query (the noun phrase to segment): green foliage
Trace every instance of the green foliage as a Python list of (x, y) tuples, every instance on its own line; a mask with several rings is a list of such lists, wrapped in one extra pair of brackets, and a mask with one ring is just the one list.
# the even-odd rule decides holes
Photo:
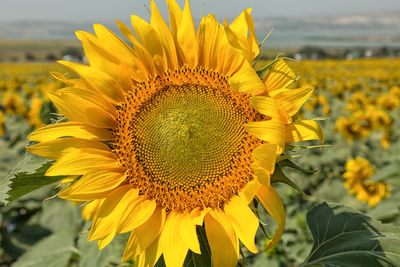
[(52, 267), (67, 266), (68, 263), (72, 254), (76, 250), (74, 246), (74, 236), (68, 231), (63, 230), (56, 233), (50, 236), (45, 238), (37, 243), (33, 248), (26, 253), (21, 256), (13, 265), (13, 267), (28, 267), (41, 266)]
[(201, 255), (195, 253), (191, 251), (187, 254), (184, 264), (184, 267), (196, 267), (207, 266), (211, 266), (211, 252), (208, 243), (204, 227), (198, 227), (197, 229), (197, 233), (200, 245), (201, 253)]
[(78, 266), (83, 267), (104, 267), (109, 266), (109, 264), (117, 265), (120, 263), (124, 249), (125, 244), (130, 234), (117, 235), (111, 244), (101, 250), (98, 249), (97, 242), (93, 241), (88, 243), (87, 239), (89, 232), (90, 223), (86, 222), (84, 225), (82, 230), (83, 232), (79, 234), (77, 244), (78, 251), (79, 257)]
[(323, 203), (313, 207), (307, 214), (307, 222), (314, 239), (314, 243), (310, 254), (301, 266), (313, 266), (319, 264), (326, 266), (397, 266), (397, 264), (400, 260), (400, 228), (398, 227), (383, 224), (359, 212), (354, 209), (339, 205), (330, 205)]
[[(3, 183), (10, 189), (6, 190), (2, 190), (0, 197), (0, 200), (4, 199), (3, 203), (8, 203), (6, 202), (12, 201), (24, 195), (41, 187), (55, 182), (65, 178), (65, 176), (46, 176), (44, 175), (53, 162), (44, 159), (33, 155), (27, 152), (25, 158), (21, 163), (8, 177), (1, 181)], [(34, 167), (41, 166), (38, 168)]]
[(56, 116), (54, 115), (57, 111), (57, 110), (52, 102), (48, 101), (44, 101), (42, 105), (40, 111), (40, 120), (45, 124), (50, 124), (54, 118)]

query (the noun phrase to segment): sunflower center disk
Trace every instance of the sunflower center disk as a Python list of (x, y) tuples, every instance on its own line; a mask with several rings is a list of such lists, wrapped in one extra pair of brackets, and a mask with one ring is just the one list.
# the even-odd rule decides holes
[[(162, 81), (158, 79), (143, 84), (127, 96), (127, 102), (118, 107), (117, 126), (114, 132), (114, 147), (120, 163), (125, 168), (129, 183), (140, 189), (140, 194), (147, 195), (168, 211), (173, 210), (182, 211), (208, 207), (222, 208), (224, 203), (239, 192), (244, 185), (253, 178), (250, 166), (252, 150), (261, 142), (248, 135), (243, 126), (247, 121), (259, 119), (260, 115), (248, 103), (247, 97), (232, 90), (224, 79), (211, 75), (209, 81), (198, 82), (171, 84), (169, 76)], [(182, 73), (185, 78), (196, 73), (193, 69), (189, 74)]]
[(173, 187), (198, 187), (208, 183), (213, 183), (222, 175), (226, 175), (229, 170), (234, 154), (240, 151), (240, 141), (243, 134), (243, 127), (244, 115), (230, 103), (230, 99), (214, 89), (196, 86), (167, 87), (161, 92), (152, 97), (140, 110), (133, 126), (133, 142), (136, 149), (136, 157), (147, 174), (156, 182), (161, 182)]

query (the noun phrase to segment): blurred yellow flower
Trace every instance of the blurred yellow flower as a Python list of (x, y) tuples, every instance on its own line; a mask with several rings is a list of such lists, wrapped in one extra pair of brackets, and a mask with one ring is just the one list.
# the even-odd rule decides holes
[(364, 106), (365, 106), (373, 102), (373, 100), (364, 93), (362, 92), (354, 92), (351, 97), (347, 102), (346, 108), (351, 111), (357, 111), (364, 108)]
[(370, 207), (374, 207), (375, 206), (382, 200), (390, 196), (391, 195), (389, 191), (392, 188), (391, 185), (386, 184), (382, 182), (379, 182), (367, 181), (363, 183), (358, 183), (354, 185), (350, 191), (350, 194), (356, 194), (357, 199), (364, 202), (367, 202)]
[(4, 125), (5, 121), (4, 113), (0, 110), (0, 136), (3, 136), (5, 133), (5, 129)]
[(350, 142), (351, 142), (355, 139), (363, 139), (367, 137), (370, 133), (370, 131), (366, 130), (366, 129), (357, 118), (353, 117), (348, 118), (340, 117), (336, 120), (336, 126), (337, 130), (341, 132), (344, 138)]
[(346, 188), (350, 188), (356, 184), (361, 183), (372, 176), (374, 172), (374, 170), (371, 166), (369, 161), (365, 159), (358, 156), (354, 159), (351, 159), (347, 161), (345, 166), (346, 172), (342, 175), (345, 180), (346, 178), (345, 186)]
[(349, 159), (346, 163), (346, 167), (345, 165), (346, 172), (342, 175), (345, 180), (346, 178), (345, 187), (349, 189), (349, 194), (356, 194), (357, 199), (364, 202), (367, 202), (369, 206), (373, 207), (377, 205), (380, 201), (390, 196), (390, 191), (391, 186), (381, 182), (366, 181), (374, 174), (374, 170), (371, 166), (369, 161), (360, 157), (356, 157), (355, 159)]
[(387, 93), (389, 94), (384, 94), (379, 96), (377, 99), (377, 106), (381, 107), (387, 110), (394, 110), (398, 108), (400, 104), (400, 97), (396, 94), (398, 93)]
[(43, 126), (43, 122), (41, 120), (40, 116), (41, 108), (43, 103), (43, 99), (39, 97), (35, 97), (31, 99), (31, 101), (30, 108), (28, 112), (28, 123), (36, 128)]
[(9, 91), (5, 93), (4, 92), (2, 99), (2, 103), (7, 114), (11, 114), (22, 115), (22, 116), (26, 115), (27, 109), (26, 104), (25, 104), (23, 99), (19, 94)]

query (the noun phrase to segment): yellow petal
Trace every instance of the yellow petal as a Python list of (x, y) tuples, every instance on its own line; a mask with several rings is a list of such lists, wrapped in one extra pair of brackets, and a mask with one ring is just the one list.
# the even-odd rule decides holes
[(96, 128), (81, 122), (64, 122), (45, 126), (36, 130), (29, 135), (28, 138), (33, 141), (42, 142), (48, 141), (62, 137), (73, 137), (92, 140), (103, 141), (107, 141), (112, 140), (113, 137), (110, 131), (102, 128)]
[(175, 37), (177, 36), (178, 28), (178, 27), (180, 24), (181, 19), (182, 15), (182, 11), (179, 6), (175, 0), (168, 0), (165, 2), (167, 2), (169, 13), (169, 23), (172, 35)]
[(180, 220), (179, 231), (179, 232), (182, 239), (185, 243), (189, 249), (198, 254), (201, 254), (200, 247), (197, 235), (196, 229), (196, 225), (193, 221), (189, 214), (183, 214), (179, 215)]
[(77, 175), (73, 175), (75, 176), (70, 176), (66, 178), (60, 180), (60, 183), (65, 184), (69, 184), (73, 182), (78, 178), (81, 176)]
[(104, 198), (112, 191), (119, 186), (122, 182), (126, 180), (123, 171), (119, 169), (94, 169), (83, 176), (69, 187), (61, 192), (58, 196), (61, 198), (78, 201), (86, 201), (95, 199)]
[(252, 202), (260, 185), (254, 180), (250, 180), (252, 181), (248, 182), (239, 194), (248, 204)]
[(185, 6), (183, 10), (181, 20), (179, 26), (178, 24), (177, 38), (179, 45), (182, 50), (184, 61), (189, 67), (193, 67), (197, 66), (198, 62), (199, 49), (198, 46), (196, 30), (193, 20), (189, 2), (189, 0), (186, 0)]
[(79, 76), (97, 92), (105, 96), (114, 104), (116, 104), (125, 100), (125, 96), (123, 90), (119, 84), (108, 74), (104, 72), (85, 65), (80, 64), (66, 61), (59, 61), (57, 62), (71, 69), (76, 72)]
[(134, 56), (133, 49), (123, 41), (113, 32), (102, 25), (98, 24), (94, 24), (93, 27), (97, 37), (102, 47), (104, 47), (109, 51), (114, 54), (119, 55), (118, 58), (127, 63), (127, 65), (131, 65), (132, 63), (136, 63), (137, 60)]
[(153, 214), (156, 208), (156, 202), (153, 200), (147, 200), (142, 198), (138, 198), (138, 200), (136, 200), (129, 205), (128, 209), (125, 210), (123, 215), (119, 220), (119, 224), (117, 230), (118, 233), (124, 233), (132, 230), (144, 224)]
[(199, 27), (198, 37), (199, 49), (199, 63), (207, 67), (215, 70), (224, 75), (228, 76), (232, 75), (240, 70), (245, 60), (245, 58), (230, 45), (224, 30), (212, 14), (211, 14), (201, 20)]
[[(271, 182), (270, 184), (271, 173), (265, 169), (261, 167), (257, 164), (253, 162), (251, 165), (252, 169), (254, 173), (254, 176), (257, 186), (261, 185), (259, 184), (266, 186), (270, 186)], [(257, 188), (258, 190), (258, 187)], [(253, 196), (254, 198), (254, 195)]]
[(119, 20), (117, 20), (117, 25), (122, 33), (125, 37), (127, 39), (132, 43), (136, 43), (140, 42), (138, 40), (132, 31), (129, 27)]
[(203, 209), (197, 208), (193, 210), (192, 210), (190, 214), (190, 216), (195, 224), (200, 226), (203, 225), (204, 218), (205, 216), (209, 211), (209, 209), (207, 208)]
[(256, 110), (262, 114), (272, 118), (279, 119), (284, 123), (288, 123), (292, 122), (292, 120), (290, 116), (286, 114), (280, 105), (274, 98), (267, 96), (254, 96), (249, 99), (249, 100), (251, 104)]
[(264, 141), (266, 141), (272, 144), (276, 144), (278, 147), (278, 155), (284, 151), (285, 139), (285, 125), (278, 119), (273, 118), (273, 119), (263, 121), (247, 123), (245, 126), (245, 128), (249, 133), (258, 138)]
[(101, 205), (103, 201), (103, 199), (96, 199), (86, 204), (82, 209), (82, 217), (87, 221), (91, 219), (95, 216), (95, 214)]
[(63, 138), (42, 142), (26, 148), (29, 152), (40, 156), (51, 159), (56, 160), (67, 153), (65, 150), (71, 151), (72, 148), (80, 149), (83, 148), (92, 148), (101, 150), (110, 151), (109, 147), (103, 143), (98, 141), (90, 140), (75, 138)]
[(273, 174), (275, 167), (276, 158), (277, 152), (277, 146), (274, 144), (263, 144), (254, 149), (253, 154), (253, 158), (255, 163), (260, 167), (261, 167), (266, 170), (269, 174)]
[[(228, 27), (242, 38), (247, 40), (248, 44), (248, 48), (250, 56), (250, 62), (258, 55), (259, 51), (259, 47), (257, 38), (255, 32), (254, 22), (250, 14), (252, 9), (253, 8), (248, 8), (243, 11)], [(248, 30), (250, 33), (249, 37), (248, 35)]]
[[(130, 64), (121, 61), (122, 57), (116, 57), (115, 51), (108, 49), (111, 49), (107, 43), (99, 40), (99, 38), (92, 34), (80, 31), (76, 32), (77, 37), (81, 40), (85, 55), (91, 67), (97, 70), (99, 70), (108, 74), (115, 79), (124, 91), (128, 90), (131, 79), (136, 79), (137, 76), (143, 75), (139, 67), (132, 64), (132, 66), (127, 66)], [(136, 70), (134, 74), (132, 70)], [(132, 67), (131, 69), (128, 67)]]
[(246, 92), (251, 93), (251, 92), (264, 89), (265, 87), (258, 75), (253, 68), (249, 62), (245, 61), (244, 60), (243, 64), (238, 72), (237, 72), (228, 79), (229, 83), (233, 89), (239, 92)]
[(163, 229), (162, 230), (160, 238), (160, 246), (162, 247), (163, 253), (164, 258), (166, 266), (182, 266), (184, 262), (186, 255), (188, 251), (188, 246), (183, 241), (179, 232), (179, 225), (181, 224), (181, 220), (178, 215), (174, 212), (170, 212), (167, 218)]
[(255, 245), (255, 236), (259, 225), (259, 221), (255, 214), (251, 210), (248, 206), (246, 202), (238, 196), (231, 198), (229, 203), (224, 206), (224, 210), (228, 219), (230, 222), (235, 232), (244, 245), (253, 253), (257, 253), (258, 251)]
[(165, 210), (160, 208), (156, 208), (156, 209), (150, 218), (143, 224), (132, 231), (126, 246), (123, 257), (124, 261), (132, 258), (140, 254), (145, 252), (150, 245), (154, 242), (159, 235), (164, 224), (166, 215)]
[(279, 116), (279, 108), (277, 103), (276, 100), (270, 97), (264, 96), (254, 96), (249, 99), (249, 100), (252, 106), (259, 112), (264, 115), (271, 117)]
[[(85, 54), (91, 66), (108, 74), (115, 79), (124, 91), (130, 90), (132, 85), (132, 80), (139, 81), (143, 81), (147, 79), (147, 72), (142, 61), (138, 59), (137, 53), (129, 46), (113, 33), (102, 25), (94, 25), (94, 29), (97, 35), (95, 35), (83, 32), (77, 32), (77, 36), (82, 42), (85, 52)], [(117, 57), (113, 55), (120, 55)]]
[[(71, 87), (81, 88), (85, 86), (87, 84), (81, 79), (69, 79), (67, 78), (62, 74), (58, 72), (50, 72), (51, 75), (56, 79), (62, 82), (68, 86)], [(51, 90), (50, 92), (52, 92)]]
[(271, 92), (278, 89), (285, 88), (296, 80), (296, 75), (291, 69), (284, 61), (285, 60), (278, 60), (272, 67), (269, 71), (265, 78), (263, 80), (265, 84), (266, 88), (268, 92)]
[(110, 234), (103, 238), (98, 240), (98, 249), (101, 250), (107, 246), (113, 239), (115, 235), (115, 231), (111, 232)]
[(281, 89), (275, 90), (270, 93), (271, 97), (275, 99), (281, 106), (288, 115), (291, 116), (295, 115), (299, 110), (306, 100), (310, 97), (313, 92), (314, 88), (299, 88), (297, 89)]
[(163, 48), (160, 37), (151, 25), (141, 18), (135, 15), (131, 15), (131, 22), (134, 29), (142, 45), (151, 55), (154, 62), (158, 69), (161, 73), (165, 71), (168, 67), (167, 60)]
[(320, 126), (316, 121), (312, 120), (299, 120), (301, 121), (296, 121), (290, 124), (286, 125), (286, 142), (289, 143), (304, 141), (311, 140), (320, 140), (323, 144), (324, 140), (324, 137), (323, 132)]
[(69, 153), (67, 153), (58, 159), (47, 171), (45, 175), (47, 176), (70, 175), (82, 175), (93, 169), (102, 168), (109, 166), (108, 168), (113, 168), (118, 167), (118, 164), (114, 154), (103, 150), (93, 149), (86, 149), (74, 149)]
[(94, 127), (103, 128), (113, 128), (115, 125), (115, 120), (112, 114), (108, 113), (101, 104), (91, 101), (93, 100), (86, 99), (78, 95), (85, 90), (74, 90), (75, 92), (70, 91), (72, 90), (64, 90), (64, 89), (48, 95), (50, 99), (61, 113), (65, 115), (70, 121), (77, 121), (83, 122), (90, 125)]
[(233, 47), (243, 55), (247, 61), (251, 63), (252, 59), (248, 48), (247, 37), (247, 28), (246, 31), (246, 38), (244, 38), (232, 30), (231, 30), (226, 21), (226, 19), (224, 19), (224, 29), (229, 42), (232, 47)]
[(137, 198), (138, 194), (138, 189), (132, 188), (131, 185), (123, 185), (113, 191), (113, 193), (107, 196), (100, 207), (93, 220), (93, 223), (88, 238), (88, 242), (97, 239), (102, 239), (116, 231), (117, 226), (118, 222), (117, 218), (121, 216), (133, 199)]
[(261, 203), (264, 207), (277, 223), (278, 227), (274, 235), (271, 240), (267, 243), (266, 249), (272, 248), (280, 239), (284, 229), (286, 217), (284, 207), (280, 198), (278, 194), (272, 186), (267, 187), (261, 186), (257, 193), (257, 197)]
[[(160, 244), (160, 237), (157, 237), (152, 243), (142, 254), (138, 255), (136, 263), (138, 267), (151, 267), (155, 266), (156, 263), (160, 257), (162, 252), (162, 247)], [(127, 259), (123, 257), (122, 261), (126, 260)]]
[(178, 68), (178, 59), (174, 41), (171, 33), (166, 23), (162, 17), (154, 1), (152, 0), (151, 3), (151, 24), (156, 32), (159, 34), (166, 56), (168, 60), (169, 65), (169, 69), (173, 70)]
[(238, 240), (235, 234), (234, 230), (226, 217), (224, 213), (219, 212), (212, 210), (205, 217), (205, 228), (208, 241), (210, 246), (211, 252), (211, 257), (213, 266), (220, 266), (233, 267), (237, 266), (237, 263), (239, 255), (239, 247)]
[(120, 59), (114, 54), (107, 49), (107, 45), (102, 46), (98, 39), (94, 34), (82, 31), (76, 31), (75, 34), (82, 43), (86, 58), (91, 66), (96, 68), (107, 72), (105, 68), (109, 68), (109, 66), (101, 66), (106, 63), (110, 65), (117, 65), (121, 63)]
[(245, 13), (250, 13), (252, 9), (253, 8), (249, 8), (247, 9), (246, 9), (237, 17), (235, 19), (229, 26), (233, 32), (234, 31), (237, 34), (242, 38), (247, 38), (248, 34), (248, 27), (245, 16)]

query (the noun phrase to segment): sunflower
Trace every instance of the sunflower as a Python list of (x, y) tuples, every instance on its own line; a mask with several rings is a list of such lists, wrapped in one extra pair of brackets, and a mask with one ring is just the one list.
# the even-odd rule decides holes
[(2, 97), (2, 103), (4, 107), (5, 113), (9, 114), (25, 116), (26, 115), (27, 109), (27, 108), (22, 98), (18, 93), (10, 91), (7, 91)]
[(169, 28), (152, 0), (150, 24), (135, 15), (131, 17), (134, 32), (118, 20), (118, 27), (133, 46), (127, 44), (102, 25), (94, 25), (95, 35), (80, 31), (76, 33), (81, 42), (90, 66), (64, 61), (59, 62), (79, 74), (80, 79), (68, 79), (58, 72), (52, 75), (65, 83), (68, 87), (49, 93), (49, 98), (68, 121), (37, 129), (28, 138), (39, 143), (27, 148), (30, 152), (56, 161), (46, 172), (47, 176), (67, 175), (71, 178), (62, 180), (70, 185), (58, 195), (62, 198), (86, 203), (82, 216), (93, 221), (88, 240), (97, 240), (100, 249), (106, 246), (116, 234), (130, 232), (122, 261), (137, 257), (138, 266), (153, 266), (162, 255), (167, 266), (181, 266), (188, 252), (201, 253), (196, 228), (204, 227), (210, 248), (213, 266), (236, 266), (239, 255), (239, 240), (252, 252), (256, 253), (255, 236), (260, 221), (249, 206), (255, 199), (260, 202), (277, 223), (277, 231), (265, 248), (272, 248), (279, 240), (285, 224), (284, 207), (278, 194), (271, 185), (270, 180), (278, 156), (284, 152), (286, 143), (323, 138), (319, 125), (313, 120), (294, 121), (292, 117), (312, 93), (312, 88), (287, 89), (298, 77), (280, 58), (256, 73), (251, 64), (260, 51), (249, 9), (245, 10), (229, 25), (225, 20), (222, 26), (212, 14), (202, 18), (197, 31), (194, 25), (189, 3), (182, 10), (174, 0), (168, 0), (169, 16)]
[(346, 179), (345, 187), (348, 188), (349, 194), (355, 194), (357, 198), (361, 201), (368, 203), (370, 207), (374, 207), (382, 200), (390, 196), (391, 185), (386, 184), (382, 182), (369, 181), (373, 174), (374, 174), (374, 170), (368, 160), (360, 157), (356, 157), (355, 159), (349, 159), (346, 163), (346, 172), (342, 175), (344, 179)]
[(352, 142), (355, 139), (363, 139), (367, 137), (370, 133), (370, 132), (365, 130), (362, 126), (359, 120), (358, 120), (353, 116), (348, 117), (350, 118), (340, 117), (335, 122), (337, 130), (341, 132), (343, 136), (348, 142)]
[(31, 103), (30, 108), (28, 112), (28, 123), (36, 128), (43, 126), (43, 123), (40, 117), (41, 107), (42, 109), (43, 99), (40, 97), (34, 97), (31, 99)]
[(393, 186), (380, 182), (366, 181), (365, 183), (361, 183), (357, 184), (350, 190), (350, 194), (356, 194), (357, 199), (364, 202), (367, 202), (370, 207), (375, 207), (379, 202), (388, 197), (390, 197), (391, 193), (389, 192), (392, 187)]
[(4, 113), (0, 110), (0, 137), (4, 135), (5, 133), (5, 129), (4, 125), (5, 121)]
[(368, 160), (358, 156), (354, 159), (349, 159), (346, 163), (345, 167), (346, 171), (342, 176), (346, 181), (345, 185), (348, 189), (352, 187), (356, 184), (362, 183), (364, 180), (368, 179), (373, 175), (374, 171), (369, 161)]

